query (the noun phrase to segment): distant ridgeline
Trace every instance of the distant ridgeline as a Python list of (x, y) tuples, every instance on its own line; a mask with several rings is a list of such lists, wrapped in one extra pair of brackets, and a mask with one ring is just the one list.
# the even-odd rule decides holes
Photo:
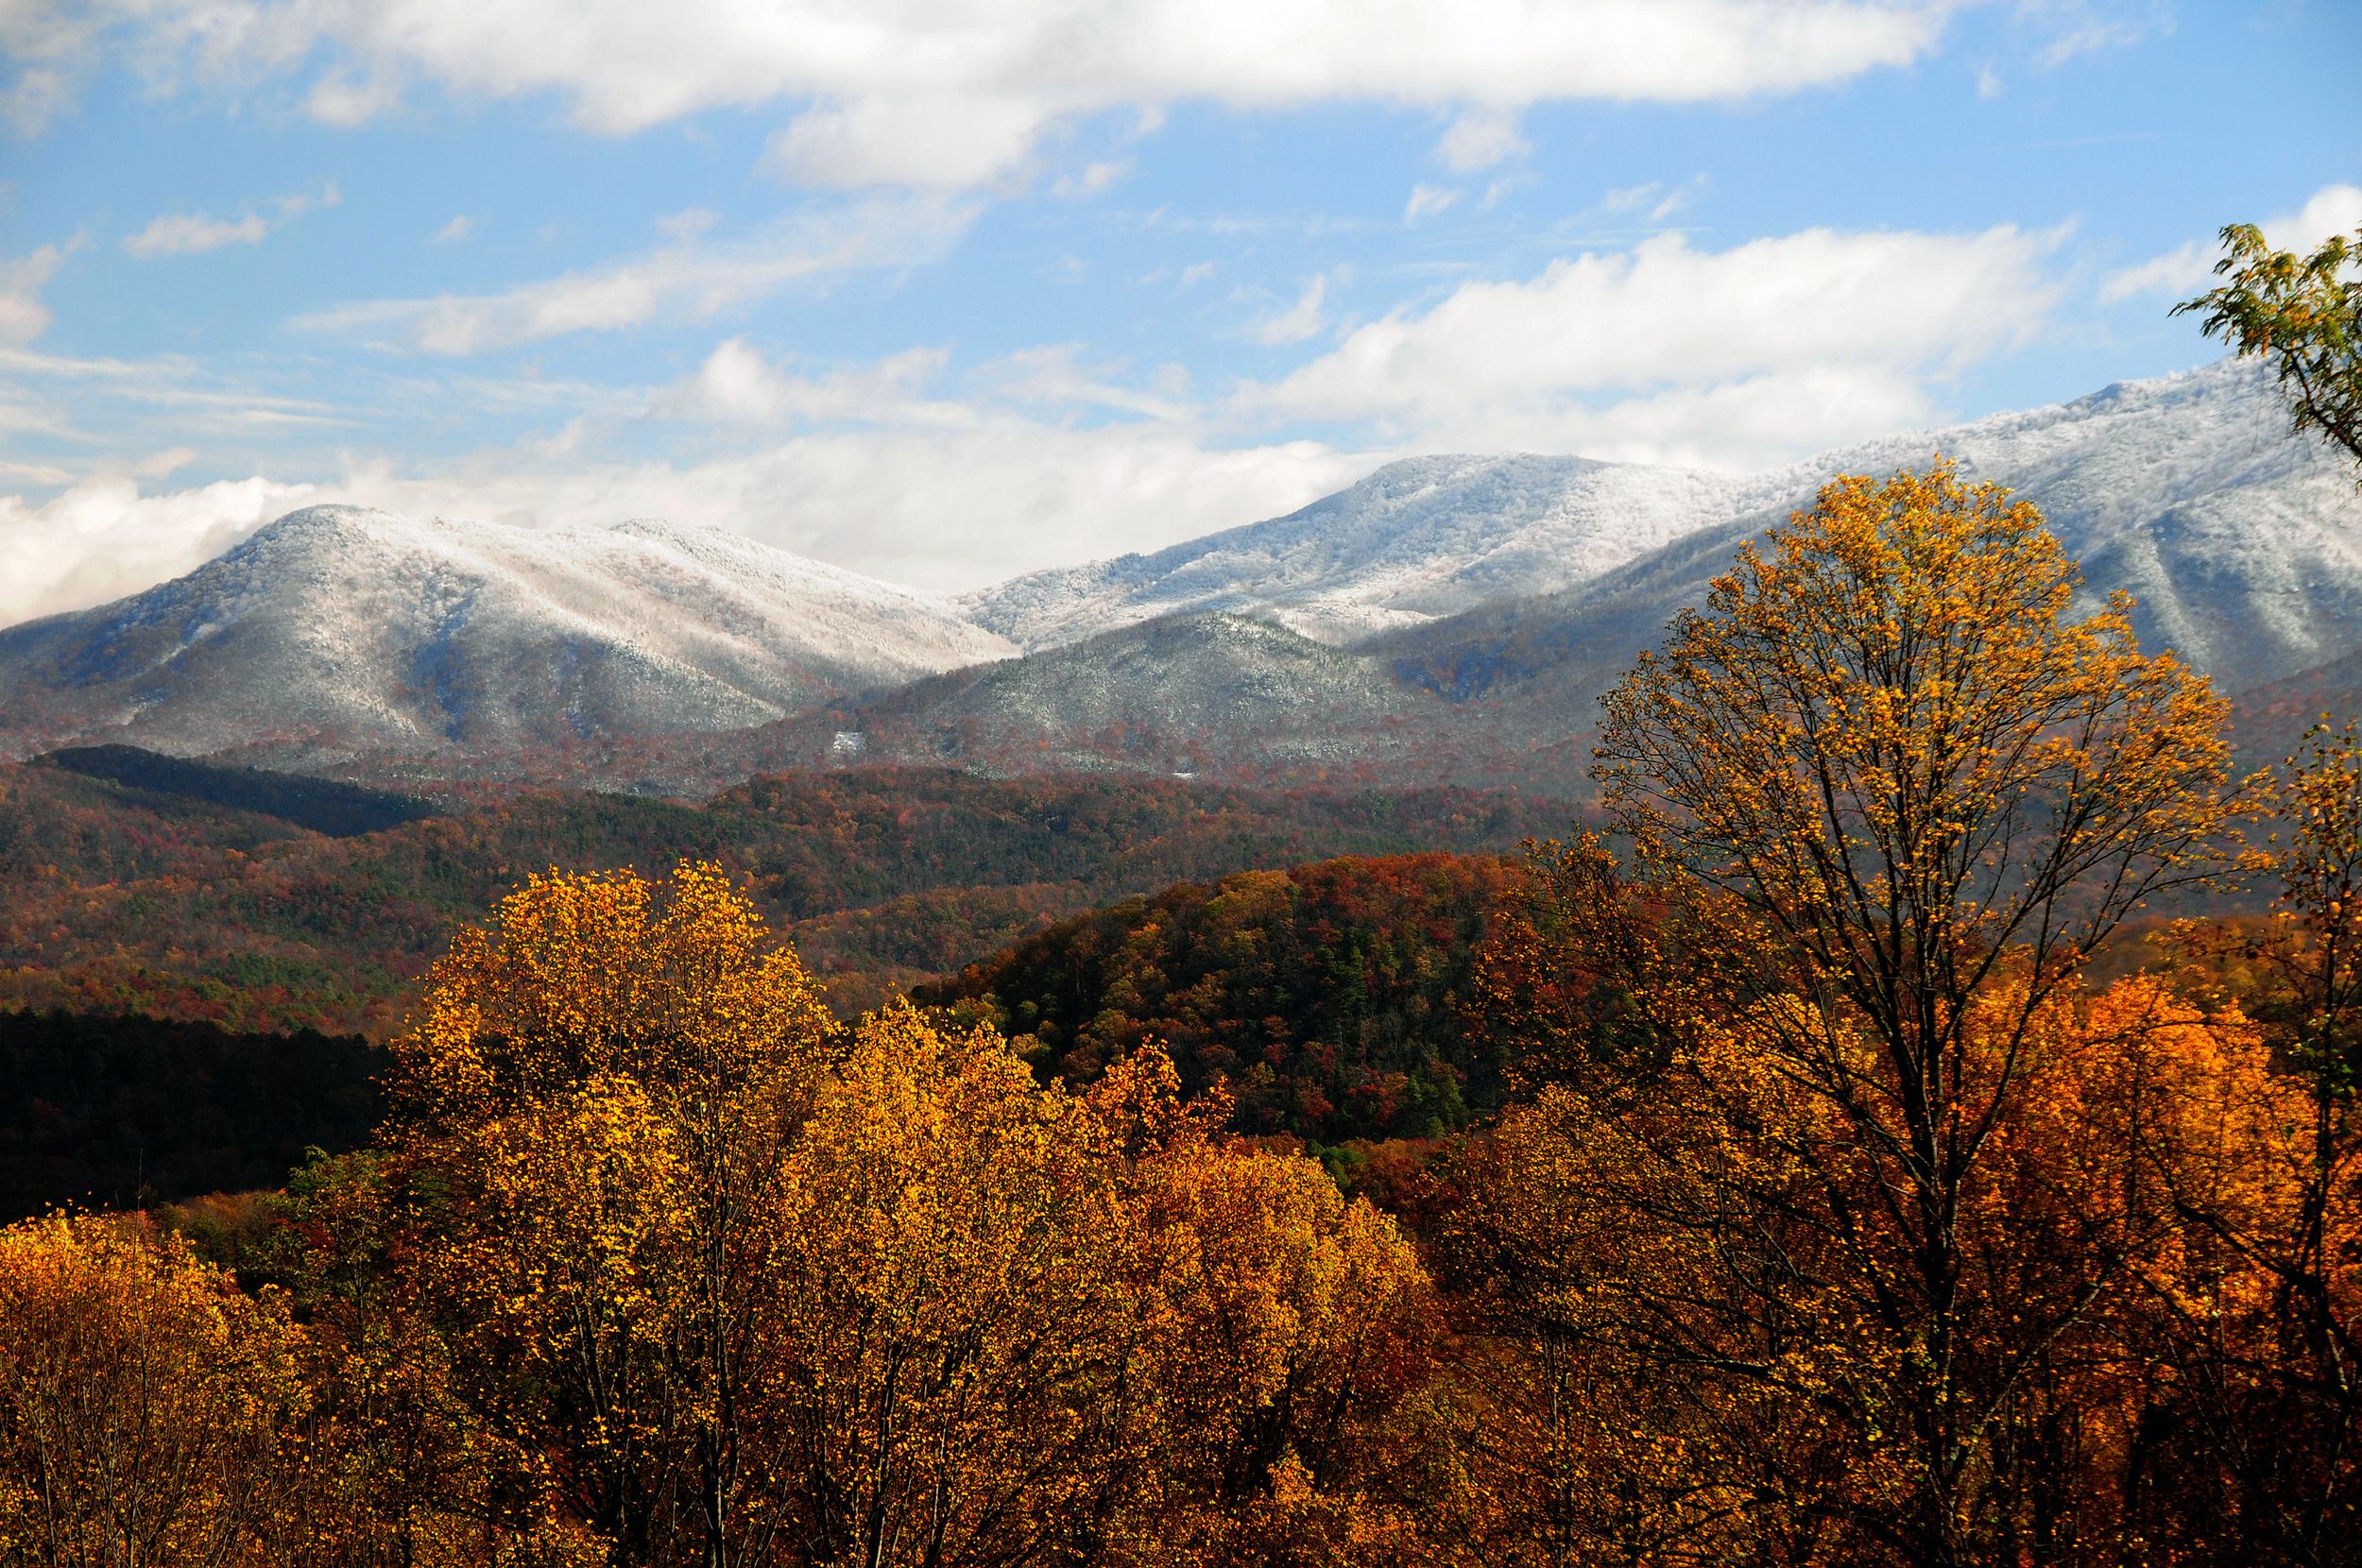
[(328, 837), (347, 837), (380, 831), (438, 814), (441, 808), (419, 798), (330, 779), (211, 764), (126, 745), (114, 744), (60, 749), (35, 759), (36, 764), (108, 780), (149, 797), (174, 797), (269, 816)]
[(365, 1143), (383, 1112), (375, 1078), (385, 1054), (360, 1039), (304, 1031), (290, 1035), (232, 1033), (211, 1024), (54, 1013), (0, 1013), (0, 1224), (60, 1203), (116, 1210), (205, 1194), (278, 1186), (312, 1146), (338, 1153)]
[(630, 866), (659, 874), (683, 859), (720, 862), (783, 928), (841, 1006), (872, 1006), (896, 988), (953, 971), (1056, 921), (1178, 883), (1352, 854), (1507, 851), (1527, 836), (1565, 831), (1567, 805), (1506, 790), (1278, 793), (1121, 775), (990, 779), (942, 768), (866, 767), (760, 778), (701, 804), (558, 790), (475, 791), (466, 806), (440, 807), (318, 780), (221, 768), (112, 746), (54, 757), (43, 766), (0, 766), (0, 1007), (188, 1018), (265, 1032), (304, 1027), (383, 1038), (398, 1028), (421, 974), (456, 930), (536, 871)]
[[(1888, 474), (1943, 453), (2036, 503), (2081, 571), (2087, 607), (2123, 589), (2143, 647), (2173, 650), (2260, 722), (2252, 739), (2277, 758), (2287, 726), (2355, 695), (2362, 634), (2362, 503), (2345, 469), (2314, 441), (2294, 439), (2269, 373), (2229, 360), (2187, 374), (2120, 383), (2066, 403), (1873, 440), (1755, 475), (1525, 454), (1407, 457), (1298, 510), (1137, 554), (1045, 570), (945, 600), (791, 555), (726, 530), (659, 523), (531, 528), (322, 505), (289, 513), (188, 574), (113, 603), (0, 628), (0, 757), (109, 741), (414, 789), (421, 778), (501, 786), (522, 780), (697, 798), (763, 775), (864, 764), (958, 765), (997, 775), (1116, 772), (1255, 787), (1525, 787), (1545, 793), (1583, 794), (1598, 702), (1680, 609), (1701, 605), (1736, 550), (1840, 473)], [(373, 810), (205, 794), (330, 832), (365, 829)], [(177, 790), (145, 772), (108, 775)]]

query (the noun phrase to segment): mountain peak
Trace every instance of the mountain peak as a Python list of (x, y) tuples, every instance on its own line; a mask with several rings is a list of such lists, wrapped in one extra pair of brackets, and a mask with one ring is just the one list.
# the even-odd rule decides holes
[(1029, 649), (1061, 644), (1137, 622), (1190, 610), (1243, 610), (1265, 615), (1316, 639), (1341, 643), (1468, 609), (1488, 600), (1562, 588), (1610, 569), (1729, 513), (1740, 503), (1748, 483), (1726, 475), (1533, 453), (1422, 455), (1389, 462), (1356, 484), (1284, 516), (1207, 536), (1157, 553), (1020, 577), (960, 600), (980, 622)]
[(331, 502), (299, 508), (259, 527), (247, 537), (240, 548), (270, 548), (297, 544), (311, 546), (326, 541), (361, 537), (380, 536), (406, 525), (410, 520), (372, 507)]
[(331, 503), (291, 511), (191, 574), (111, 605), (0, 631), (0, 732), (20, 731), (44, 748), (94, 737), (197, 755), (256, 742), (299, 746), (300, 765), (370, 752), (506, 755), (609, 736), (727, 729), (763, 724), (813, 703), (1001, 656), (1008, 646), (924, 596), (777, 552), (733, 534), (639, 519), (618, 530), (426, 520)]
[(626, 519), (609, 525), (606, 532), (618, 536), (649, 538), (662, 541), (698, 540), (728, 533), (708, 525), (681, 523), (660, 516), (642, 516)]

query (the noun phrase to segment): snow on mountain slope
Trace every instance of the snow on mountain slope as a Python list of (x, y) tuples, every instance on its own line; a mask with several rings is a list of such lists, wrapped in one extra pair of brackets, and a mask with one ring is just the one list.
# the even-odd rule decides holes
[[(2313, 666), (2362, 642), (2362, 503), (2350, 465), (2314, 441), (2292, 437), (2278, 392), (2254, 366), (2225, 363), (2191, 373), (2119, 384), (2066, 404), (1993, 417), (1950, 430), (1888, 438), (1821, 457), (1774, 477), (1789, 504), (1803, 505), (1829, 474), (1923, 467), (1938, 453), (1957, 459), (1969, 478), (1998, 481), (2034, 501), (2085, 575), (2087, 604), (2119, 588), (2135, 595), (2134, 625), (2146, 648), (2173, 648), (2232, 692)], [(1398, 673), (1461, 699), (1538, 678), (1552, 708), (1588, 722), (1589, 698), (1611, 682), (1680, 606), (1698, 604), (1738, 543), (1782, 514), (1784, 505), (1713, 523), (1577, 586), (1523, 601), (1506, 601), (1370, 639), (1365, 647), (1393, 660)]]
[(979, 622), (1032, 651), (1181, 610), (1226, 610), (1268, 615), (1314, 639), (1336, 643), (1450, 614), (1487, 601), (1569, 586), (1770, 498), (1761, 482), (1702, 471), (1521, 454), (1418, 457), (1388, 464), (1360, 483), (1285, 517), (1234, 528), (1159, 552), (1024, 575), (957, 600)]
[(737, 536), (642, 520), (611, 528), (534, 529), (405, 518), (360, 508), (322, 505), (288, 515), (194, 573), (115, 604), (0, 630), (0, 733), (15, 752), (95, 737), (190, 754), (296, 739), (339, 751), (512, 750), (592, 736), (708, 730), (761, 724), (816, 700), (1009, 654), (1008, 644), (954, 615), (940, 600), (766, 548)]
[(2072, 402), (1869, 443), (1749, 478), (1547, 456), (1437, 457), (1398, 462), (1303, 511), (1143, 555), (1027, 576), (956, 601), (904, 590), (718, 533), (652, 522), (542, 531), (418, 520), (338, 506), (294, 513), (192, 575), (111, 605), (0, 631), (0, 756), (104, 740), (311, 769), (408, 764), (543, 777), (556, 746), (592, 770), (630, 752), (631, 778), (742, 776), (748, 758), (836, 757), (836, 729), (868, 733), (871, 757), (964, 757), (980, 765), (1286, 768), (1389, 758), (1399, 769), (1515, 768), (1538, 746), (1560, 777), (1602, 690), (1754, 534), (1839, 471), (1887, 472), (1943, 454), (2037, 501), (2098, 594), (2130, 588), (2145, 645), (2176, 648), (2234, 692), (2323, 664), (2362, 644), (2362, 507), (2348, 466), (2291, 435), (2277, 390), (2256, 366), (2227, 363), (2186, 374), (2121, 384)]
[(2145, 647), (2171, 647), (2231, 690), (2320, 662), (2362, 640), (2362, 503), (2352, 464), (2313, 438), (2293, 437), (2284, 399), (2260, 365), (2227, 361), (2196, 371), (2114, 385), (2066, 404), (1982, 419), (1948, 432), (1870, 443), (1823, 460), (1827, 471), (1880, 471), (1925, 462), (1934, 450), (1960, 457), (1969, 477), (2000, 481), (2037, 503), (2063, 546), (2082, 566), (2092, 598), (2121, 588), (2140, 601), (2134, 621)]
[(813, 711), (738, 736), (716, 738), (701, 756), (742, 774), (847, 762), (950, 763), (992, 773), (1106, 769), (1185, 774), (1233, 782), (1304, 781), (1352, 765), (1395, 757), (1448, 718), (1449, 705), (1424, 690), (1397, 683), (1380, 662), (1309, 639), (1269, 621), (1209, 612), (1153, 620), (1013, 660), (963, 669)]
[(982, 623), (1032, 650), (1181, 609), (1212, 608), (1270, 617), (1333, 643), (1382, 637), (1501, 601), (1583, 590), (1626, 566), (1712, 533), (1737, 537), (1809, 500), (1829, 475), (1922, 466), (1939, 452), (1960, 459), (1970, 475), (2004, 482), (2039, 502), (2098, 585), (2131, 588), (2160, 639), (2228, 671), (2314, 663), (2302, 654), (2347, 637), (2362, 573), (2351, 488), (2331, 458), (2290, 435), (2278, 393), (2257, 366), (2228, 361), (2192, 373), (2116, 385), (2076, 401), (1878, 440), (1752, 476), (1537, 456), (1417, 458), (1387, 465), (1360, 484), (1288, 516), (1226, 531), (1162, 551), (1020, 577), (958, 601)]
[(979, 721), (997, 729), (1052, 734), (1122, 726), (1210, 740), (1285, 727), (1313, 730), (1375, 721), (1403, 708), (1407, 695), (1368, 661), (1269, 622), (1217, 612), (1144, 622), (1031, 656), (947, 675), (873, 699), (867, 706), (884, 713), (908, 713), (938, 725)]

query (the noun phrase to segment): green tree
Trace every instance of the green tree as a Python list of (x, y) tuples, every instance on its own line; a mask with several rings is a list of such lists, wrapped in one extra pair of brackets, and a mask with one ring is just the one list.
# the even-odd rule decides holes
[(2225, 252), (2213, 270), (2224, 281), (2214, 289), (2173, 307), (2173, 315), (2203, 312), (2202, 331), (2230, 344), (2241, 357), (2259, 356), (2271, 362), (2291, 402), (2296, 432), (2315, 431), (2362, 464), (2362, 230), (2353, 236), (2333, 235), (2309, 256), (2271, 249), (2254, 225), (2235, 224), (2220, 230)]

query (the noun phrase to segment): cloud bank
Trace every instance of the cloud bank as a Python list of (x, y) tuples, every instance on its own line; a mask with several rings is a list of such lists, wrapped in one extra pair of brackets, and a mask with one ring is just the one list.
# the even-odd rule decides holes
[(1627, 250), (1564, 257), (1526, 281), (1468, 281), (1426, 310), (1400, 309), (1354, 329), (1332, 349), (1275, 380), (1241, 385), (1231, 399), (1236, 418), (1363, 425), (1387, 444), (1433, 448), (1571, 450), (1593, 455), (1750, 464), (1773, 461), (1924, 420), (1931, 411), (1930, 384), (2028, 341), (2042, 329), (2061, 289), (2045, 265), (2063, 236), (2003, 225), (1972, 234), (1807, 230), (1715, 251), (1694, 248), (1682, 234), (1658, 234)]
[(293, 323), (305, 332), (356, 335), (406, 350), (443, 356), (473, 355), (577, 332), (621, 331), (662, 319), (669, 323), (703, 321), (793, 286), (822, 291), (859, 272), (908, 268), (939, 260), (951, 249), (977, 213), (972, 201), (897, 195), (811, 207), (744, 238), (715, 241), (698, 222), (674, 223), (667, 242), (641, 255), (491, 293), (359, 301), (300, 315)]
[[(2062, 288), (2049, 265), (2063, 236), (2004, 225), (1970, 233), (1807, 230), (1713, 250), (1666, 233), (1623, 249), (1566, 255), (1526, 279), (1463, 282), (1433, 303), (1362, 321), (1288, 372), (1207, 395), (1179, 367), (1091, 364), (1080, 344), (1042, 346), (963, 368), (945, 346), (921, 346), (863, 364), (809, 363), (733, 333), (677, 380), (582, 411), (562, 429), (440, 465), (431, 473), (385, 456), (347, 457), (336, 470), (145, 492), (127, 468), (74, 485), (50, 499), (0, 501), (0, 543), (34, 565), (0, 594), (0, 617), (77, 606), (193, 567), (231, 538), (307, 499), (529, 523), (657, 515), (735, 529), (786, 549), (917, 586), (956, 589), (1124, 547), (1144, 550), (1291, 509), (1407, 451), (1521, 449), (1753, 469), (1930, 421), (1948, 380), (2044, 332)], [(719, 304), (804, 272), (822, 247), (715, 245), (692, 222), (665, 247), (590, 288), (585, 281), (477, 299), (371, 308), (370, 324), (434, 353), (627, 319), (665, 298)], [(1292, 304), (1247, 328), (1274, 347), (1308, 342), (1327, 329), (1337, 279), (1314, 274)], [(124, 368), (86, 379), (171, 396), (166, 379)], [(468, 383), (468, 402), (489, 407), (500, 387)], [(209, 387), (193, 418), (236, 394)], [(655, 449), (662, 457), (592, 456)]]
[(555, 95), (586, 128), (625, 134), (710, 109), (781, 106), (793, 116), (771, 145), (771, 167), (808, 186), (981, 187), (1018, 173), (1052, 126), (1101, 111), (1201, 101), (1257, 111), (1339, 100), (1469, 110), (1446, 133), (1440, 156), (1463, 172), (1511, 157), (1519, 145), (1509, 112), (1550, 100), (1690, 102), (1748, 99), (1833, 86), (1873, 71), (1908, 66), (1935, 48), (1951, 7), (1943, 0), (1572, 0), (1539, 8), (1521, 0), (1393, 0), (1378, 14), (1362, 0), (1144, 0), (1112, 9), (1074, 0), (873, 0), (855, 8), (822, 0), (706, 0), (688, 8), (622, 0), (15, 0), (0, 112), (29, 128), (54, 116), (110, 47), (165, 87), (197, 83), (231, 93), (266, 79), (310, 79), (305, 107), (323, 122), (348, 127), (392, 111), (420, 83), (465, 99)]

